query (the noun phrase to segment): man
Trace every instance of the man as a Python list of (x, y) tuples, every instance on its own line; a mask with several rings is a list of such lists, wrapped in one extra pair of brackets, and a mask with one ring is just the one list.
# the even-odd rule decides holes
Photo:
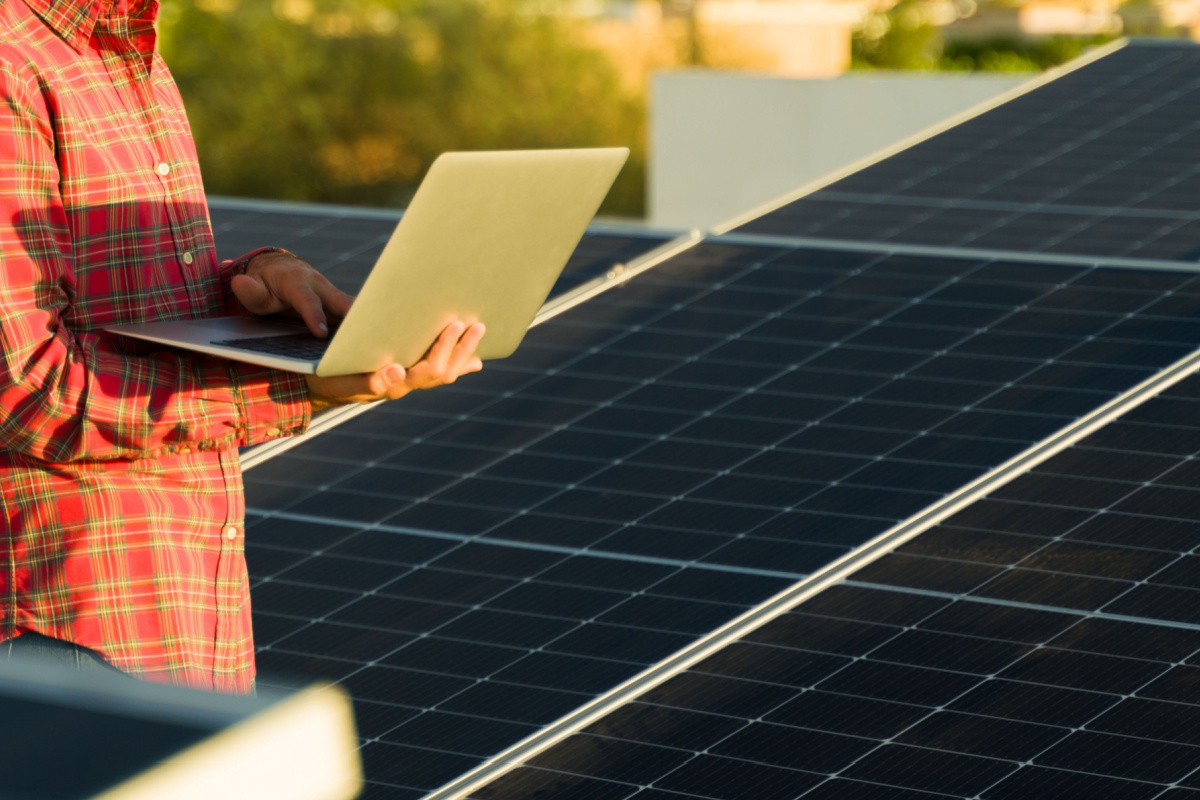
[(0, 656), (24, 650), (63, 654), (77, 663), (106, 663), (139, 677), (235, 693), (249, 692), (254, 675), (247, 576), (242, 551), (244, 503), (236, 448), (305, 431), (313, 407), (388, 398), (446, 383), (481, 366), (474, 354), (483, 326), (450, 325), (421, 362), (407, 371), (395, 364), (369, 375), (317, 379), (175, 351), (106, 335), (106, 324), (241, 313), (297, 312), (316, 335), (327, 335), (326, 319), (346, 313), (351, 301), (300, 259), (272, 247), (218, 265), (195, 153), (179, 93), (155, 49), (156, 0), (0, 0)]

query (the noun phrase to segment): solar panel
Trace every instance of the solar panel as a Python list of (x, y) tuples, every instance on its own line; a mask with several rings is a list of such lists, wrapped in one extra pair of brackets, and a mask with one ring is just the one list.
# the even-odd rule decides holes
[(1190, 796), (1172, 786), (1198, 787), (1193, 774), (1200, 766), (1199, 712), (1194, 662), (1200, 647), (1200, 630), (1149, 623), (1129, 623), (1078, 614), (855, 586), (834, 588), (653, 690), (470, 796), (482, 800), (525, 797), (741, 800), (746, 797), (917, 800), (924, 798), (1137, 798)]
[(1194, 321), (1157, 315), (1159, 304), (1170, 301), (1172, 314), (1200, 301), (1190, 273), (891, 256), (885, 253), (726, 246), (706, 243), (534, 330), (518, 353), (451, 387), (383, 407), (248, 474), (251, 508), (299, 520), (335, 519), (507, 541), (802, 575), (832, 560), (1024, 449), (1193, 349)]
[(1200, 146), (1200, 48), (1185, 40), (1134, 40), (1124, 47), (882, 161), (741, 225), (736, 231), (856, 241), (867, 240), (1019, 251), (1196, 261), (1200, 256), (1200, 164), (1194, 156)]
[(1196, 611), (1200, 597), (1200, 495), (1195, 478), (1200, 454), (1200, 378), (1191, 376), (853, 575), (851, 580), (769, 623), (473, 795), (491, 799), (526, 796), (540, 789), (558, 796), (739, 798), (752, 786), (754, 796), (815, 798), (941, 796), (986, 798), (1063, 797), (1181, 797), (1200, 787), (1200, 614)]

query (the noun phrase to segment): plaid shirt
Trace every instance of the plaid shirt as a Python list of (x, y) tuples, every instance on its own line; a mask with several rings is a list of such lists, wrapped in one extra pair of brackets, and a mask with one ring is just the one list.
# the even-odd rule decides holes
[(243, 554), (243, 499), (237, 447), (303, 431), (312, 412), (301, 377), (173, 351), (107, 335), (101, 329), (108, 324), (208, 316), (241, 310), (229, 290), (230, 264), (218, 264), (195, 152), (180, 96), (155, 47), (156, 0), (0, 0), (0, 521), (0, 641), (31, 630), (93, 648), (122, 670), (144, 678), (232, 692), (248, 692), (254, 673), (247, 574)]

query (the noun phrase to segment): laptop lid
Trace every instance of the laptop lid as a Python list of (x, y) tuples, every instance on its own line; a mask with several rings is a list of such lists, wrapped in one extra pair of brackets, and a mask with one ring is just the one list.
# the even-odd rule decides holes
[(286, 336), (299, 340), (307, 339), (302, 327), (279, 319), (243, 317), (110, 326), (112, 332), (276, 368), (322, 376), (372, 372), (393, 361), (407, 367), (419, 361), (439, 334), (452, 320), (483, 321), (488, 327), (477, 354), (484, 359), (503, 358), (515, 351), (629, 155), (626, 148), (448, 153), (435, 161), (363, 286), (351, 310), (326, 345), (321, 358), (287, 354), (291, 341), (283, 351), (238, 345), (238, 340)]
[(504, 358), (516, 349), (628, 157), (627, 148), (451, 153), (437, 158), (317, 368), (318, 376), (371, 372), (393, 361), (407, 367), (419, 361), (437, 336), (451, 321), (484, 322), (488, 329), (477, 352), (482, 359)]

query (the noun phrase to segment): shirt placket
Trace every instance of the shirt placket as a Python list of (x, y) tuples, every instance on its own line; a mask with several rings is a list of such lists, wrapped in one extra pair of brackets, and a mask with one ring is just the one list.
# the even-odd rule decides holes
[(226, 514), (219, 530), (220, 546), (215, 582), (216, 616), (213, 674), (214, 690), (230, 692), (245, 691), (246, 686), (239, 686), (239, 671), (244, 668), (242, 656), (244, 628), (242, 621), (246, 594), (244, 560), (244, 499), (237, 487), (238, 455), (236, 451), (223, 451), (218, 455), (223, 476)]
[[(212, 576), (216, 623), (213, 633), (212, 689), (240, 694), (248, 689), (250, 679), (244, 651), (248, 632), (244, 617), (248, 592), (244, 562), (244, 500), (241, 492), (236, 451), (218, 453), (220, 476), (212, 475), (214, 499), (219, 498), (216, 505), (225, 507), (224, 518), (212, 521), (211, 534), (219, 544), (216, 568)], [(177, 174), (178, 154), (171, 151), (171, 136), (155, 97), (151, 71), (153, 61), (149, 54), (138, 49), (131, 37), (127, 17), (115, 13), (102, 21), (115, 46), (106, 50), (105, 58), (119, 58), (121, 69), (128, 79), (130, 111), (140, 122), (147, 134), (143, 137), (148, 158), (153, 159), (153, 171), (161, 188), (161, 196), (171, 228), (171, 236), (192, 315), (205, 312), (203, 288), (197, 274), (201, 264), (183, 232), (187, 230), (173, 200), (187, 194), (185, 172)], [(212, 455), (196, 454), (196, 469), (208, 468)]]
[(192, 316), (201, 315), (206, 311), (204, 294), (197, 275), (198, 262), (195, 243), (190, 241), (174, 200), (184, 192), (177, 174), (178, 154), (172, 152), (170, 146), (171, 138), (154, 93), (151, 70), (153, 59), (136, 46), (131, 36), (128, 17), (115, 14), (107, 19), (109, 31), (118, 45), (117, 50), (134, 96), (131, 111), (141, 121), (148, 134), (144, 138), (154, 173), (162, 192), (162, 200), (169, 222), (174, 254), (178, 260)]

